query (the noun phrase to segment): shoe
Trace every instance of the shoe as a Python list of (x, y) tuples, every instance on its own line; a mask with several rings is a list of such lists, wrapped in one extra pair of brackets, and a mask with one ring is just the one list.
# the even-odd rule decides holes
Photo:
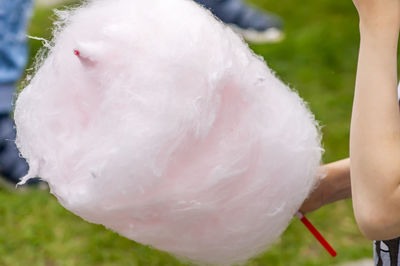
[(278, 16), (268, 13), (259, 11), (258, 9), (253, 8), (242, 2), (242, 0), (194, 0), (198, 3), (209, 9), (213, 14), (239, 34), (242, 35), (245, 40), (256, 43), (268, 43), (277, 42), (283, 39), (283, 31), (282, 33), (283, 25), (282, 21)]
[[(20, 155), (15, 143), (16, 132), (15, 127), (14, 121), (10, 118), (9, 114), (0, 114), (0, 175), (1, 183), (6, 184), (10, 187), (13, 186), (15, 187), (20, 180), (20, 178), (27, 174), (29, 167), (26, 161)], [(36, 178), (28, 182), (26, 186), (44, 187), (43, 183), (44, 182)]]

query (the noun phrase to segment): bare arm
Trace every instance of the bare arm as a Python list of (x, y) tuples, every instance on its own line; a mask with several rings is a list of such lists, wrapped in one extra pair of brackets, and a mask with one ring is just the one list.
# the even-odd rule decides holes
[(400, 237), (400, 118), (397, 97), (397, 50), (400, 15), (400, 0), (353, 0), (360, 15), (360, 48), (350, 135), (351, 179), (354, 211), (359, 228), (367, 238), (379, 240)]
[(302, 206), (300, 210), (302, 213), (306, 213), (311, 212), (327, 204), (344, 199), (351, 197), (350, 174), (350, 159), (345, 159), (339, 161), (327, 164), (322, 167), (322, 171), (326, 173), (326, 177), (320, 181), (317, 187), (305, 201)]

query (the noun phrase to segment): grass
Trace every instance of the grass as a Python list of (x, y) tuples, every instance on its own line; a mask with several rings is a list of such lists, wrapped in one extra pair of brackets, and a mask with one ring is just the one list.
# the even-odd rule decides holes
[[(259, 45), (249, 45), (255, 52), (264, 57), (270, 67), (286, 82), (296, 89), (309, 104), (311, 109), (323, 126), (325, 154), (324, 160), (328, 162), (348, 156), (349, 127), (358, 45), (357, 17), (351, 1), (313, 0), (253, 0), (251, 3), (279, 14), (285, 19), (287, 38), (279, 44)], [(185, 265), (167, 254), (138, 244), (117, 235), (101, 226), (90, 224), (63, 209), (48, 192), (32, 191), (18, 193), (0, 190), (0, 265)], [(370, 242), (363, 238), (359, 232), (353, 217), (351, 201), (344, 201), (325, 207), (308, 216), (339, 252), (338, 258), (333, 259), (324, 251), (299, 221), (295, 220), (274, 246), (267, 252), (249, 262), (248, 266), (269, 265), (333, 265), (372, 256), (372, 247)], [(30, 35), (49, 38), (51, 31), (51, 9), (36, 8), (30, 29)], [(36, 40), (31, 40), (31, 54), (34, 55), (42, 44)]]

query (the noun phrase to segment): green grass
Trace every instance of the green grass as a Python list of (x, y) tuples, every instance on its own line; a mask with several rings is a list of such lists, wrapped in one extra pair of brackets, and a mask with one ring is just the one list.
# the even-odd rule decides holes
[[(287, 38), (279, 44), (261, 45), (250, 45), (255, 52), (264, 57), (270, 67), (286, 82), (296, 89), (303, 98), (308, 101), (311, 109), (323, 126), (325, 154), (324, 159), (328, 162), (348, 156), (349, 127), (358, 45), (357, 17), (350, 0), (339, 1), (325, 0), (253, 0), (252, 3), (280, 14), (285, 20)], [(89, 224), (62, 208), (51, 195), (46, 192), (32, 191), (17, 193), (0, 190), (0, 265), (185, 265), (169, 255), (135, 243), (117, 235), (101, 226)], [(371, 243), (363, 238), (359, 232), (353, 217), (351, 201), (343, 201), (324, 208), (308, 216), (338, 251), (338, 257), (333, 259), (325, 252), (299, 221), (295, 220), (277, 243), (266, 253), (248, 263), (252, 266), (261, 265), (329, 265), (373, 256)], [(51, 22), (52, 12), (48, 9), (36, 9), (30, 29), (30, 35), (49, 38), (51, 31)], [(34, 55), (42, 44), (36, 40), (31, 40), (31, 54)]]

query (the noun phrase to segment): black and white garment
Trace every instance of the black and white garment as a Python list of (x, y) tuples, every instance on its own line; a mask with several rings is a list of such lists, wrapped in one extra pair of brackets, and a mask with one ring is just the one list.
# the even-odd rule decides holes
[(374, 241), (374, 255), (375, 265), (378, 266), (400, 266), (399, 256), (400, 238), (397, 238), (397, 239), (381, 241)]

